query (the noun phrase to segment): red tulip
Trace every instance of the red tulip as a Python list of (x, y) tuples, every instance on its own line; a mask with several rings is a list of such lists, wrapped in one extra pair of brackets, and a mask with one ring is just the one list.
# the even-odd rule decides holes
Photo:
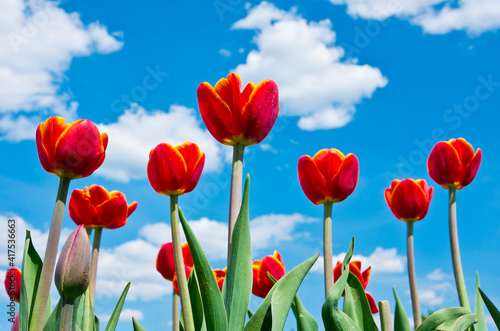
[(169, 196), (174, 195), (178, 196), (193, 191), (198, 182), (202, 172), (205, 160), (205, 154), (201, 152), (197, 144), (186, 142), (182, 145), (175, 146), (165, 143), (157, 145), (150, 153), (147, 168), (148, 178), (152, 186), (158, 193)]
[(103, 163), (105, 156), (105, 151), (108, 141), (108, 137), (106, 133), (100, 134), (95, 124), (88, 120), (79, 120), (70, 124), (64, 124), (65, 120), (63, 117), (49, 117), (44, 123), (40, 123), (37, 129), (36, 136), (37, 149), (40, 161), (45, 170), (60, 177), (65, 177), (71, 179), (75, 179), (89, 176)]
[(352, 153), (345, 156), (336, 149), (324, 149), (315, 154), (313, 158), (307, 155), (300, 157), (298, 163), (298, 171), (300, 184), (306, 196), (315, 204), (323, 204), (326, 202), (330, 202), (334, 203), (343, 201), (354, 191), (359, 177), (359, 166), (357, 157)]
[(7, 270), (5, 277), (4, 283), (6, 291), (11, 301), (21, 302), (20, 301), (21, 276), (21, 271), (19, 268), (15, 267), (11, 267), (11, 268)]
[(385, 195), (386, 201), (394, 215), (399, 219), (405, 221), (417, 221), (425, 217), (427, 213), (433, 193), (433, 187), (428, 188), (426, 181), (422, 180), (404, 179), (403, 181), (395, 180), (391, 183), (391, 187), (385, 189)]
[[(175, 291), (179, 296), (179, 290), (178, 286), (177, 273), (174, 273), (173, 281), (172, 282)], [(192, 269), (192, 266), (185, 266), (185, 269), (186, 279), (189, 279)]]
[[(354, 274), (358, 279), (361, 283), (365, 290), (370, 280), (371, 267), (367, 268), (365, 271), (361, 272), (361, 261), (354, 261), (349, 263), (349, 268), (350, 272)], [(372, 314), (378, 313), (378, 308), (376, 303), (373, 297), (369, 292), (365, 292)], [(342, 273), (342, 264), (339, 260), (333, 271), (334, 281), (337, 281), (340, 277)]]
[(137, 206), (137, 201), (128, 205), (124, 194), (118, 191), (108, 192), (103, 186), (93, 185), (89, 188), (85, 187), (84, 190), (75, 189), (72, 193), (69, 203), (69, 214), (73, 221), (78, 225), (83, 224), (87, 228), (92, 228), (101, 227), (109, 229), (113, 229), (121, 227), (125, 225), (127, 221), (127, 217), (131, 215), (135, 210)]
[(214, 275), (220, 290), (221, 292), (222, 290), (222, 289), (225, 277), (227, 272), (227, 268), (222, 269), (224, 270), (218, 269), (213, 270)]
[(216, 140), (226, 145), (231, 145), (241, 144), (247, 146), (259, 143), (268, 135), (277, 119), (279, 111), (278, 88), (273, 80), (264, 80), (257, 86), (250, 82), (241, 93), (242, 81), (238, 74), (232, 73), (225, 78), (220, 79), (214, 88), (206, 82), (200, 84), (197, 91), (198, 101), (201, 116), (207, 128)]
[(276, 280), (278, 280), (285, 275), (285, 267), (281, 259), (280, 253), (275, 250), (273, 255), (269, 255), (265, 257), (261, 260), (254, 261), (252, 265), (253, 269), (253, 282), (252, 293), (260, 297), (265, 298), (275, 283), (271, 280), (268, 275), (268, 271)]
[(482, 157), (482, 153), (479, 148), (475, 153), (471, 144), (461, 137), (457, 139), (450, 139), (448, 142), (444, 141), (438, 142), (431, 151), (428, 160), (427, 165), (430, 176), (434, 181), (446, 189), (453, 188), (459, 190), (471, 183), (476, 175), (480, 165)]
[[(175, 273), (175, 267), (172, 242), (163, 243), (159, 251), (156, 262), (156, 268), (161, 275), (166, 279), (170, 281), (173, 281)], [(191, 255), (189, 247), (187, 243), (182, 245), (182, 252), (184, 264), (186, 266), (193, 267), (194, 263)]]
[(19, 314), (18, 312), (14, 319), (13, 323), (11, 327), (11, 331), (19, 331)]

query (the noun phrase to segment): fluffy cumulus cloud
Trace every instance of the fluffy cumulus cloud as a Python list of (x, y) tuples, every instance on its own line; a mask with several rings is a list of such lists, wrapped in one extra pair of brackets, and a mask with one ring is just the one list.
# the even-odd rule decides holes
[(454, 30), (464, 30), (471, 35), (479, 35), (487, 31), (492, 31), (500, 29), (500, 3), (496, 0), (431, 0), (411, 1), (389, 0), (330, 0), (331, 3), (338, 5), (346, 5), (348, 13), (352, 16), (367, 19), (383, 20), (392, 16), (408, 20), (414, 24), (421, 26), (425, 32), (433, 34), (444, 34)]
[(59, 7), (55, 1), (41, 0), (10, 0), (0, 1), (0, 139), (14, 141), (33, 138), (36, 124), (48, 115), (61, 115), (73, 121), (76, 117), (77, 102), (71, 100), (70, 95), (59, 89), (64, 79), (64, 74), (68, 69), (74, 57), (89, 56), (95, 53), (106, 54), (121, 49), (123, 44), (118, 33), (110, 34), (105, 26), (98, 23), (83, 24), (78, 13), (69, 13)]
[(344, 49), (335, 45), (336, 37), (331, 21), (327, 19), (317, 22), (309, 22), (296, 13), (296, 9), (285, 11), (278, 8), (271, 3), (263, 2), (249, 10), (248, 15), (234, 24), (233, 29), (257, 30), (253, 41), (258, 48), (249, 52), (245, 63), (237, 66), (234, 71), (239, 74), (247, 81), (259, 82), (267, 78), (273, 79), (279, 87), (281, 110), (282, 114), (300, 117), (298, 125), (303, 130), (328, 129), (342, 127), (351, 121), (356, 110), (355, 106), (364, 98), (370, 98), (376, 89), (387, 85), (387, 80), (378, 69), (367, 65), (359, 65), (351, 61), (343, 61)]
[(117, 121), (109, 124), (97, 124), (100, 130), (107, 133), (109, 137), (108, 146), (106, 153), (106, 160), (96, 173), (109, 179), (125, 182), (135, 179), (145, 178), (148, 159), (150, 150), (160, 143), (165, 142), (176, 145), (189, 141), (197, 143), (206, 156), (204, 171), (215, 171), (220, 169), (225, 155), (223, 147), (215, 141), (207, 130), (201, 128), (201, 123), (196, 117), (194, 110), (183, 106), (174, 105), (166, 112), (159, 110), (147, 111), (136, 104), (132, 104), (131, 108), (127, 110), (119, 117)]

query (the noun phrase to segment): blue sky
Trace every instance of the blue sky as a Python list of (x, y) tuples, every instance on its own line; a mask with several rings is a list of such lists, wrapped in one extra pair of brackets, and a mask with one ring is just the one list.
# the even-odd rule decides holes
[[(179, 200), (214, 267), (225, 268), (226, 225), (228, 205), (230, 148), (218, 144), (207, 131), (197, 110), (196, 87), (205, 80), (213, 85), (230, 72), (240, 73), (244, 84), (273, 78), (280, 89), (280, 115), (273, 131), (261, 144), (247, 149), (244, 173), (251, 173), (251, 205), (253, 260), (280, 250), (287, 271), (322, 250), (322, 208), (309, 202), (302, 192), (297, 177), (297, 159), (304, 154), (313, 155), (322, 148), (334, 148), (359, 156), (360, 178), (353, 195), (333, 207), (333, 251), (339, 257), (355, 235), (357, 256), (374, 270), (368, 289), (376, 300), (390, 300), (393, 308), (392, 286), (396, 286), (409, 315), (411, 310), (406, 268), (406, 225), (391, 214), (382, 194), (393, 178), (423, 178), (436, 189), (426, 218), (415, 225), (416, 269), (422, 312), (458, 305), (454, 287), (447, 229), (447, 193), (430, 179), (425, 166), (429, 150), (438, 141), (462, 136), (483, 152), (483, 160), (475, 181), (457, 194), (458, 222), (466, 284), (472, 299), (476, 270), (481, 276), (482, 287), (494, 302), (500, 304), (496, 259), (500, 252), (498, 216), (500, 209), (498, 107), (500, 103), (500, 67), (499, 52), (500, 4), (493, 0), (426, 1), (412, 2), (382, 0), (278, 1), (269, 2), (230, 0), (184, 2), (124, 1), (115, 3), (63, 1), (59, 4), (47, 0), (31, 1), (12, 0), (0, 2), (0, 148), (4, 156), (0, 168), (0, 220), (17, 219), (19, 244), (25, 228), (32, 230), (37, 249), (43, 252), (59, 179), (45, 172), (39, 163), (34, 140), (36, 125), (51, 115), (62, 115), (70, 121), (89, 118), (110, 136), (107, 157), (101, 168), (91, 177), (72, 181), (70, 190), (95, 184), (124, 192), (128, 200), (140, 204), (124, 228), (103, 232), (101, 263), (98, 270), (96, 313), (103, 319), (110, 315), (126, 281), (133, 281), (119, 330), (131, 329), (130, 317), (135, 315), (148, 330), (171, 329), (171, 287), (153, 268), (160, 243), (170, 241), (167, 198), (154, 192), (146, 178), (148, 151), (159, 143), (197, 142), (206, 154), (205, 170), (196, 189)], [(308, 310), (320, 321), (324, 282), (319, 262), (305, 280), (299, 292)], [(6, 236), (0, 237), (0, 271), (7, 269)], [(63, 225), (63, 240), (75, 226), (66, 213)], [(0, 330), (10, 330), (10, 324), (2, 317)], [(252, 297), (251, 308), (255, 309), (261, 300)], [(7, 303), (6, 293), (0, 292), (0, 301)], [(293, 318), (290, 314), (287, 328), (293, 328)]]

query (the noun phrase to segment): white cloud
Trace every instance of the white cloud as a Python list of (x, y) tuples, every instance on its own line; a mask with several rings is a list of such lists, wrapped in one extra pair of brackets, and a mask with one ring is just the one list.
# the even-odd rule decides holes
[(452, 279), (452, 276), (443, 272), (441, 268), (439, 268), (432, 271), (432, 272), (426, 275), (426, 278), (431, 281), (442, 281), (446, 279)]
[(77, 104), (68, 93), (60, 91), (61, 84), (65, 78), (64, 74), (68, 69), (74, 57), (89, 56), (95, 53), (106, 54), (121, 49), (123, 43), (114, 35), (109, 34), (106, 27), (98, 23), (83, 24), (78, 13), (69, 13), (58, 7), (57, 2), (45, 0), (11, 0), (0, 2), (0, 140), (19, 141), (25, 139), (33, 139), (36, 126), (46, 116), (55, 114), (63, 116), (70, 120), (76, 119)]
[[(119, 319), (120, 322), (124, 321), (130, 323), (133, 316), (137, 321), (142, 320), (144, 316), (141, 310), (127, 309), (123, 309), (121, 312)], [(107, 323), (107, 320), (108, 322), (112, 314), (99, 314), (98, 316), (100, 323)]]
[(97, 170), (96, 174), (116, 181), (127, 182), (133, 179), (139, 179), (146, 178), (147, 174), (146, 170), (149, 157), (150, 150), (160, 143), (166, 142), (174, 145), (178, 145), (188, 141), (197, 143), (206, 156), (204, 171), (216, 171), (221, 168), (225, 152), (207, 130), (201, 128), (201, 123), (196, 117), (194, 110), (180, 105), (172, 105), (168, 112), (157, 110), (149, 112), (136, 104), (132, 104), (130, 109), (120, 116), (116, 122), (109, 124), (98, 124), (99, 131), (108, 133), (109, 138), (108, 147), (106, 151), (106, 158), (102, 166)]
[(423, 0), (419, 1), (381, 0), (330, 0), (331, 3), (338, 5), (347, 5), (347, 11), (349, 15), (366, 19), (383, 20), (392, 16), (408, 20), (413, 24), (421, 26), (425, 32), (433, 34), (444, 34), (454, 30), (464, 30), (471, 35), (479, 35), (487, 31), (493, 31), (500, 28), (500, 2), (493, 0)]
[(219, 54), (225, 57), (229, 57), (231, 56), (231, 52), (229, 50), (225, 49), (221, 49), (220, 51), (219, 49)]
[[(369, 256), (365, 256), (356, 254), (352, 256), (351, 261), (359, 260), (362, 264), (362, 271), (371, 266), (371, 273), (395, 273), (397, 274), (405, 272), (406, 257), (398, 254), (397, 249), (393, 248), (385, 249), (381, 247), (377, 247)], [(311, 270), (315, 272), (323, 272), (323, 257), (320, 257)], [(342, 261), (347, 253), (344, 252), (337, 255), (333, 256), (332, 260), (335, 266), (338, 261)]]
[(234, 24), (232, 29), (254, 29), (258, 31), (253, 41), (259, 49), (250, 51), (244, 64), (238, 65), (234, 71), (241, 75), (245, 80), (257, 83), (267, 78), (273, 79), (279, 88), (281, 112), (287, 115), (300, 116), (299, 127), (304, 130), (327, 129), (341, 127), (351, 121), (356, 110), (355, 107), (362, 99), (371, 97), (375, 90), (386, 85), (387, 80), (378, 69), (367, 65), (357, 65), (355, 61), (341, 62), (345, 52), (341, 47), (335, 46), (336, 37), (331, 21), (327, 19), (317, 22), (309, 22), (297, 14), (295, 8), (289, 11), (280, 10), (270, 3), (264, 2), (250, 9), (248, 15)]
[(260, 143), (259, 146), (263, 151), (268, 151), (274, 154), (277, 154), (278, 152), (277, 150), (273, 148), (273, 146), (267, 143)]
[(436, 293), (435, 291), (428, 289), (420, 289), (418, 292), (419, 300), (422, 304), (432, 306), (436, 306), (440, 305), (444, 303), (444, 298)]

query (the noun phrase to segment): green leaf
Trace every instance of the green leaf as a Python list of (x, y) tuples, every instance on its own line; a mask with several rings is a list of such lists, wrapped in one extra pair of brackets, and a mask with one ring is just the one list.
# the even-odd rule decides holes
[(120, 297), (110, 318), (105, 328), (105, 331), (114, 331), (116, 328), (117, 324), (119, 320), (120, 314), (122, 310), (125, 299), (129, 289), (131, 283), (129, 282), (124, 289)]
[(90, 287), (88, 287), (85, 294), (81, 296), (83, 302), (82, 319), (82, 328), (81, 326), (82, 331), (92, 331), (97, 330), (96, 326), (95, 325), (95, 317), (94, 312), (91, 301), (90, 291)]
[(442, 309), (430, 315), (416, 330), (417, 331), (451, 330), (457, 331), (461, 331), (465, 330), (471, 326), (474, 322), (475, 318), (470, 323), (470, 316), (464, 319), (459, 321), (460, 318), (466, 315), (473, 315), (470, 310), (462, 307), (456, 307), (452, 308)]
[(60, 325), (60, 321), (61, 311), (62, 300), (60, 299), (48, 319), (44, 326), (43, 331), (49, 331), (58, 330)]
[[(19, 330), (21, 331), (28, 330), (29, 320), (34, 307), (35, 299), (37, 291), (43, 263), (40, 257), (33, 246), (29, 230), (27, 229), (23, 257), (20, 297), (19, 322)], [(47, 309), (51, 309), (49, 305)]]
[(338, 309), (338, 305), (340, 298), (346, 287), (349, 274), (349, 262), (352, 256), (354, 248), (354, 237), (351, 241), (350, 247), (343, 261), (342, 268), (342, 274), (338, 280), (334, 284), (322, 308), (322, 316), (324, 325), (326, 331), (362, 331), (351, 318), (346, 314)]
[(349, 272), (346, 289), (345, 287), (344, 311), (357, 325), (360, 328), (364, 331), (378, 331), (378, 329), (373, 318), (366, 294), (360, 281), (353, 273)]
[(492, 302), (480, 288), (478, 288), (480, 294), (497, 328), (498, 329), (500, 330), (500, 313), (499, 311)]
[[(251, 317), (245, 326), (244, 330), (247, 331), (272, 330), (270, 329), (276, 330), (285, 320), (293, 300), (295, 296), (296, 290), (300, 284), (307, 273), (317, 259), (319, 255), (319, 253), (293, 269), (276, 282), (269, 292), (264, 300), (259, 307)], [(282, 307), (279, 306), (281, 303)]]
[(199, 288), (195, 272), (195, 267), (193, 269), (188, 280), (188, 287), (190, 298), (193, 316), (195, 329), (197, 331), (201, 330), (203, 323), (203, 306)]
[(254, 313), (251, 309), (247, 309), (248, 314), (248, 318), (251, 318), (254, 314)]
[(394, 287), (393, 286), (393, 291), (396, 303), (395, 313), (394, 320), (394, 331), (412, 331), (412, 330), (402, 304), (396, 291)]
[(228, 262), (228, 270), (224, 281), (223, 290), (224, 305), (227, 313), (228, 325), (228, 330), (242, 330), (244, 326), (248, 306), (252, 292), (253, 278), (250, 235), (249, 216), (249, 192), (250, 182), (249, 175), (247, 175), (242, 203), (240, 211), (233, 230)]
[(202, 297), (205, 319), (207, 330), (212, 331), (220, 331), (227, 330), (226, 314), (220, 290), (210, 265), (199, 243), (184, 216), (180, 208), (179, 209), (179, 214), (181, 223), (192, 254), (196, 275), (199, 282), (201, 297)]
[(301, 301), (297, 293), (294, 300), (292, 306), (292, 310), (296, 318), (297, 324), (297, 331), (319, 331), (317, 322), (311, 314), (306, 310)]
[(476, 318), (475, 314), (470, 313), (472, 314), (467, 314), (460, 317), (459, 317), (453, 325), (451, 329), (453, 331), (463, 331), (468, 330), (475, 322), (476, 324)]
[(286, 320), (288, 314), (295, 297), (295, 295), (300, 285), (312, 266), (319, 257), (319, 252), (318, 254), (307, 260), (295, 268), (283, 277), (274, 286), (276, 289), (271, 298), (272, 326), (272, 331), (283, 330)]
[(134, 317), (132, 317), (132, 319), (134, 331), (146, 331), (146, 329), (140, 325)]
[(479, 294), (480, 281), (478, 273), (476, 271), (476, 284), (475, 305), (475, 314), (477, 319), (477, 323), (474, 327), (476, 331), (488, 331), (486, 323), (486, 319), (485, 317), (484, 310), (480, 293)]

